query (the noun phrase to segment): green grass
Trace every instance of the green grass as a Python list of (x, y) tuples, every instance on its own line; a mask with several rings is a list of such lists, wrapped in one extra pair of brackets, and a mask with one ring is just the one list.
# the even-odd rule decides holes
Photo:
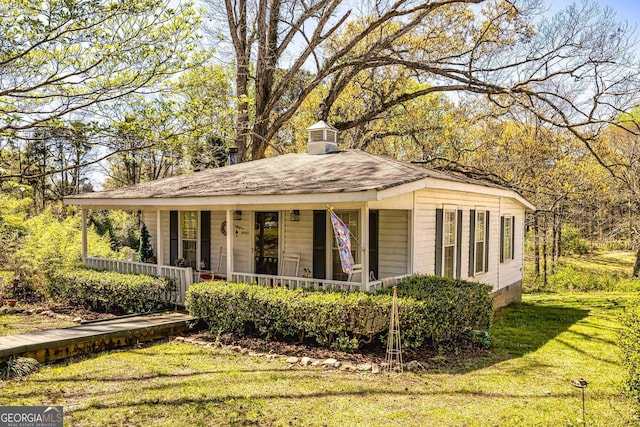
[(590, 382), (586, 392), (587, 426), (623, 426), (638, 423), (631, 403), (621, 392), (623, 376), (616, 340), (620, 326), (617, 320), (624, 306), (634, 295), (600, 293), (526, 294), (523, 302), (500, 311), (490, 333), (494, 339), (493, 352), (452, 365), (433, 366), (425, 373), (385, 374), (377, 375), (297, 368), (292, 369), (282, 361), (261, 359), (172, 341), (149, 347), (101, 354), (66, 365), (45, 366), (40, 373), (21, 381), (9, 381), (1, 385), (0, 405), (64, 405), (67, 425), (80, 426), (110, 425), (143, 426), (156, 425), (173, 426), (246, 425), (347, 426), (368, 425), (483, 426), (558, 426), (581, 425), (581, 393), (568, 382), (582, 376)]
[(563, 257), (553, 265), (548, 261), (548, 283), (544, 285), (542, 276), (534, 277), (534, 262), (525, 262), (524, 285), (525, 292), (543, 292), (582, 291), (606, 291), (629, 292), (640, 291), (640, 279), (630, 277), (635, 259), (635, 253), (627, 251), (619, 251), (615, 252), (597, 252), (584, 256)]

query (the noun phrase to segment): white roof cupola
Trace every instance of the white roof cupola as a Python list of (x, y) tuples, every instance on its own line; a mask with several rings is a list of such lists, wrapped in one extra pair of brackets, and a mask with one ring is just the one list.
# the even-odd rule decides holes
[(321, 119), (320, 121), (307, 128), (309, 134), (308, 145), (308, 153), (318, 155), (337, 152), (337, 136), (338, 130)]

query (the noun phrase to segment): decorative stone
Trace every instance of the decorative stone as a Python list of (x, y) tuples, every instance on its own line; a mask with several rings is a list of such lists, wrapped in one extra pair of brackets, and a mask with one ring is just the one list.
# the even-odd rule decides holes
[(319, 360), (314, 360), (311, 364), (312, 367), (317, 367), (321, 365), (319, 364), (323, 363)]
[(308, 366), (312, 362), (311, 358), (304, 356), (306, 357), (302, 357), (302, 359), (300, 361), (301, 365), (304, 366)]
[(380, 368), (377, 364), (373, 364), (371, 368), (371, 373), (374, 374), (379, 374), (380, 372)]
[(343, 364), (339, 361), (336, 361), (334, 365), (332, 365), (336, 368), (340, 368), (342, 365)]
[(322, 365), (328, 367), (333, 367), (336, 365), (337, 361), (337, 360), (333, 358), (329, 358), (329, 359), (324, 360), (324, 362), (322, 362)]
[(230, 349), (231, 351), (240, 353), (242, 350), (243, 349), (239, 346), (232, 346)]
[(82, 319), (83, 318), (77, 317), (73, 319), (73, 322), (78, 323), (82, 323)]
[(368, 363), (362, 363), (357, 365), (357, 369), (360, 371), (368, 371), (372, 369), (372, 365)]
[(341, 371), (355, 372), (359, 369), (354, 365), (350, 363), (346, 363), (339, 367)]
[(286, 363), (293, 364), (297, 363), (299, 360), (299, 358), (295, 356), (290, 356), (292, 357), (288, 357), (285, 361)]

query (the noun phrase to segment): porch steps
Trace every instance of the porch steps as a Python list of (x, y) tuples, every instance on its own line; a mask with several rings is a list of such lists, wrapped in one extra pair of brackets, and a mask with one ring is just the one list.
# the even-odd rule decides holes
[(143, 342), (172, 336), (186, 331), (197, 319), (184, 313), (174, 312), (167, 312), (155, 314), (134, 316), (126, 316), (110, 319), (85, 323), (79, 326), (41, 331), (25, 334), (4, 336), (0, 336), (0, 362), (19, 356), (36, 358), (39, 362), (45, 362), (132, 345)]

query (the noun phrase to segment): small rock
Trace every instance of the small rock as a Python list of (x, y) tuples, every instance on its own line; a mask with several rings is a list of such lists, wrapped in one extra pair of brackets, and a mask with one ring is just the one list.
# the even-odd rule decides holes
[(372, 369), (372, 365), (368, 363), (362, 363), (357, 365), (357, 369), (360, 371), (368, 371)]
[(336, 361), (334, 365), (332, 365), (336, 368), (340, 368), (342, 365), (343, 364), (339, 361)]
[(73, 319), (73, 322), (78, 323), (82, 323), (82, 319), (83, 318), (77, 317)]
[(303, 356), (300, 362), (302, 366), (307, 366), (312, 362), (311, 358), (305, 356), (304, 358)]
[(333, 358), (328, 358), (330, 359), (323, 360), (325, 361), (321, 363), (323, 364), (321, 365), (329, 367), (333, 367), (336, 365), (337, 361), (337, 360)]
[(359, 369), (354, 365), (350, 363), (346, 363), (339, 367), (341, 371), (355, 372)]
[(31, 315), (35, 314), (35, 309), (28, 309), (23, 312), (24, 315)]
[(322, 362), (319, 360), (314, 360), (311, 364), (312, 367), (316, 367), (320, 365)]
[(285, 361), (286, 363), (293, 364), (297, 363), (299, 360), (299, 358), (295, 356), (290, 356), (292, 357), (288, 357)]
[(279, 355), (277, 354), (267, 354), (266, 357), (268, 359), (274, 359), (279, 357)]
[(249, 352), (249, 350), (245, 348), (242, 348), (240, 352), (241, 352), (242, 355), (247, 355)]
[(232, 346), (230, 349), (231, 351), (240, 353), (242, 350), (242, 348), (241, 347), (236, 345), (237, 346)]
[(45, 310), (39, 313), (44, 316), (51, 316), (55, 314), (51, 311), (49, 310)]
[(380, 368), (377, 364), (373, 364), (371, 368), (371, 373), (374, 374), (379, 374), (380, 372)]

